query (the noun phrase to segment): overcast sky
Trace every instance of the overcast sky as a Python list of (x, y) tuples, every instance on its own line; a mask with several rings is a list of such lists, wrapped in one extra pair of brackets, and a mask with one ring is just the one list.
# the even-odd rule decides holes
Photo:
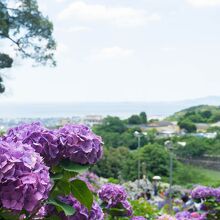
[(56, 56), (58, 65), (55, 69), (46, 67), (34, 68), (25, 61), (17, 60), (15, 67), (5, 73), (7, 77), (7, 93), (1, 97), (2, 101), (34, 102), (43, 101), (47, 102), (62, 101), (163, 101), (178, 100), (213, 95), (220, 95), (220, 0), (114, 0), (39, 0), (40, 9), (54, 22), (54, 35), (58, 43), (58, 48)]

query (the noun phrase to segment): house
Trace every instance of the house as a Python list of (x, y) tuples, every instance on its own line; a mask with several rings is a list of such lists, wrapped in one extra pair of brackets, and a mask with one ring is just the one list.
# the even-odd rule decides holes
[(83, 123), (91, 127), (95, 125), (100, 124), (103, 122), (103, 117), (100, 115), (88, 115), (83, 119)]
[(209, 127), (210, 129), (210, 125), (206, 123), (196, 123), (195, 126), (196, 124), (197, 132), (206, 132)]
[(180, 133), (180, 129), (178, 125), (176, 124), (178, 123), (166, 121), (157, 121), (159, 122), (154, 122), (147, 125), (145, 129), (146, 131), (151, 129), (155, 129), (157, 131), (158, 137), (165, 138), (171, 137), (176, 135)]

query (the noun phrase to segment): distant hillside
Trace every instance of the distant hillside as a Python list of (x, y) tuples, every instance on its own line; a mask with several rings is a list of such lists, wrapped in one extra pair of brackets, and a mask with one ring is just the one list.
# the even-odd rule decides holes
[(213, 123), (219, 121), (220, 121), (220, 106), (206, 105), (197, 105), (199, 106), (195, 106), (187, 108), (175, 113), (167, 118), (167, 120), (172, 121), (178, 121), (182, 119), (186, 119), (191, 121), (195, 123)]

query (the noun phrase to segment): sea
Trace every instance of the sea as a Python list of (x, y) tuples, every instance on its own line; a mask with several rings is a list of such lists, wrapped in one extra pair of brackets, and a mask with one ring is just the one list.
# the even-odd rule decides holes
[[(63, 103), (59, 102), (55, 103), (28, 103), (4, 102), (0, 102), (0, 118), (38, 118), (69, 117), (73, 117), (77, 116), (82, 117), (89, 115), (99, 115), (104, 117), (109, 115), (113, 116), (117, 116), (121, 118), (126, 118), (133, 114), (138, 114), (143, 111), (146, 112), (149, 118), (163, 118), (183, 109), (194, 105), (205, 104), (210, 104), (209, 99), (205, 98), (206, 102), (204, 104), (204, 99), (194, 100), (190, 100), (175, 102), (67, 102)], [(218, 99), (216, 104), (220, 103), (220, 99)], [(213, 104), (213, 100), (212, 100), (211, 104)]]

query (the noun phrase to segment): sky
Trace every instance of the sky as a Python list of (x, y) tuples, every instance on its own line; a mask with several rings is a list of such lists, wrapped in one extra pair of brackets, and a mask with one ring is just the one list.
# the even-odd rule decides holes
[[(53, 68), (47, 67), (33, 67), (29, 61), (16, 59), (14, 67), (4, 72), (7, 90), (5, 94), (0, 96), (0, 101), (5, 102), (84, 102), (103, 101), (107, 102), (134, 101), (140, 102), (181, 100), (213, 95), (220, 96), (220, 0), (107, 0), (38, 0), (40, 8), (44, 14), (49, 16), (54, 25), (54, 36), (58, 45), (56, 53), (57, 67)], [(0, 41), (0, 48), (9, 51), (13, 50), (9, 47), (5, 47)]]

